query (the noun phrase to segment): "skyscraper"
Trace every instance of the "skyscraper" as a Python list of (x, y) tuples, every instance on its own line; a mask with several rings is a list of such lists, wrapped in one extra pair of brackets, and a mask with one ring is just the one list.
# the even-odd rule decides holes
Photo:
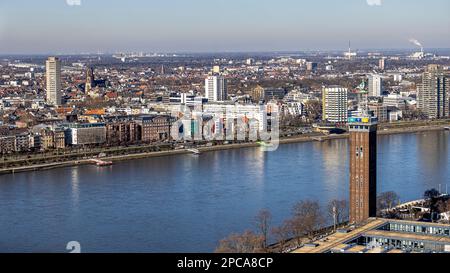
[(219, 75), (214, 75), (216, 76), (208, 76), (205, 81), (205, 97), (210, 101), (226, 101), (227, 99), (227, 81), (224, 77)]
[(348, 112), (348, 92), (347, 88), (336, 86), (330, 86), (332, 87), (323, 88), (322, 92), (323, 114), (323, 120), (328, 121), (334, 123), (343, 123), (347, 122)]
[(46, 63), (46, 85), (47, 99), (47, 103), (51, 105), (57, 106), (61, 105), (61, 62), (58, 58), (54, 57), (49, 57)]
[(318, 66), (318, 64), (314, 62), (307, 62), (306, 65), (307, 71), (316, 71)]
[(377, 119), (372, 117), (362, 117), (358, 118), (349, 118), (350, 142), (350, 223), (361, 223), (371, 217), (376, 217), (376, 200), (377, 188), (376, 184), (377, 166)]
[(450, 107), (450, 93), (449, 91), (450, 79), (449, 75), (444, 73), (442, 69), (439, 65), (429, 65), (425, 71), (422, 76), (422, 82), (419, 84), (417, 89), (418, 93), (418, 107), (427, 117), (432, 119), (437, 118), (449, 117), (450, 113), (449, 109)]
[(385, 70), (386, 62), (385, 63), (385, 58), (381, 58), (379, 61), (379, 69), (381, 70)]
[(380, 75), (376, 75), (374, 74), (369, 76), (369, 96), (374, 97), (378, 97), (382, 96), (382, 79)]

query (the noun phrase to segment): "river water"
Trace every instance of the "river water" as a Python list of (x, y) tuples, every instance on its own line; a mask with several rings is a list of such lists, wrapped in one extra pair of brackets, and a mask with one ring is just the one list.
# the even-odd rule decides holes
[[(246, 148), (205, 153), (199, 156), (189, 155), (179, 155), (122, 162), (110, 167), (83, 166), (0, 176), (0, 252), (67, 252), (65, 248), (68, 241), (79, 241), (82, 252), (212, 252), (220, 239), (231, 233), (253, 228), (254, 215), (262, 208), (271, 209), (274, 224), (278, 224), (288, 217), (295, 202), (306, 199), (317, 199), (324, 207), (331, 199), (348, 199), (348, 145), (346, 139), (321, 142), (313, 142), (281, 145), (276, 152), (264, 152), (257, 148)], [(450, 133), (434, 132), (380, 136), (378, 140), (378, 191), (396, 191), (404, 201), (421, 198), (425, 190), (441, 185), (443, 192), (450, 181)]]

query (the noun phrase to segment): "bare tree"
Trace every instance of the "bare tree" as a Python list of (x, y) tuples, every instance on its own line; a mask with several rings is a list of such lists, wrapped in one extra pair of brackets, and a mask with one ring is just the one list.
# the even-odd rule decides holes
[(286, 220), (283, 224), (278, 227), (276, 227), (272, 228), (271, 233), (274, 237), (275, 239), (278, 243), (279, 248), (279, 252), (282, 253), (285, 251), (287, 243), (290, 238), (291, 234), (290, 223)]
[(434, 215), (438, 210), (437, 204), (439, 200), (440, 193), (438, 190), (434, 189), (432, 189), (425, 191), (424, 196), (424, 197), (426, 200), (426, 205), (429, 207), (430, 211), (430, 217), (431, 221), (434, 221)]
[(297, 217), (293, 217), (293, 218), (286, 220), (286, 226), (289, 232), (296, 241), (297, 245), (300, 246), (303, 238), (305, 235), (305, 233), (303, 223), (301, 219)]
[(263, 237), (263, 247), (266, 248), (268, 243), (269, 232), (272, 219), (272, 216), (269, 210), (265, 209), (263, 209), (257, 214), (255, 218), (256, 226), (258, 230)]
[(386, 210), (390, 210), (396, 205), (400, 202), (400, 198), (397, 193), (393, 192), (394, 191), (390, 191), (388, 192), (384, 192), (380, 194), (377, 198), (377, 206), (378, 214), (381, 215), (381, 211)]
[(307, 200), (299, 202), (295, 205), (293, 210), (294, 218), (293, 216), (294, 223), (299, 231), (312, 240), (314, 237), (316, 231), (322, 227), (323, 222), (323, 218), (319, 203), (316, 201)]
[(319, 101), (311, 100), (307, 102), (306, 102), (305, 106), (307, 115), (312, 121), (319, 119), (322, 115), (322, 105)]
[(216, 248), (215, 253), (264, 253), (263, 244), (263, 240), (262, 236), (256, 234), (251, 231), (246, 231), (242, 234), (233, 234), (226, 238), (220, 241), (219, 246)]
[(337, 225), (341, 224), (348, 219), (348, 202), (345, 200), (333, 200), (329, 202), (328, 207), (328, 213), (329, 215), (333, 220), (335, 224), (335, 230)]
[(439, 201), (438, 201), (436, 206), (437, 206), (439, 212), (441, 213), (445, 213), (450, 211), (450, 200), (441, 200)]

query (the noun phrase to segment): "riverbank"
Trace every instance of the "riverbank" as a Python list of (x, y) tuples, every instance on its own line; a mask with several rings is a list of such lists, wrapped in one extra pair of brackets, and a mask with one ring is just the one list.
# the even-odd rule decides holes
[[(32, 171), (49, 170), (49, 169), (87, 165), (92, 164), (91, 159), (83, 159), (81, 160), (72, 160), (42, 164), (37, 164), (11, 168), (0, 169), (0, 175), (5, 174), (9, 174)], [(115, 162), (127, 161), (128, 160), (176, 155), (191, 154), (192, 152), (185, 149), (178, 150), (171, 150), (155, 152), (150, 152), (104, 157), (100, 159)], [(448, 124), (443, 125), (431, 125), (410, 127), (394, 128), (380, 128), (379, 135), (391, 135), (398, 134), (417, 133), (431, 131), (444, 131)], [(348, 138), (348, 133), (344, 134), (338, 135), (323, 135), (319, 136), (315, 135), (304, 135), (280, 139), (280, 145), (316, 141), (320, 142), (337, 139), (344, 139)], [(198, 149), (201, 153), (224, 150), (260, 147), (260, 144), (256, 143), (242, 143), (238, 144), (219, 145), (208, 147), (198, 147)]]

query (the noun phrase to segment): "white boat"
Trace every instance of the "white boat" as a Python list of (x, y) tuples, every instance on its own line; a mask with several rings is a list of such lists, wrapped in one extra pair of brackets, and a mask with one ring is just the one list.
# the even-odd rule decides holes
[(197, 149), (191, 148), (193, 149), (186, 149), (194, 155), (199, 155), (202, 153)]

